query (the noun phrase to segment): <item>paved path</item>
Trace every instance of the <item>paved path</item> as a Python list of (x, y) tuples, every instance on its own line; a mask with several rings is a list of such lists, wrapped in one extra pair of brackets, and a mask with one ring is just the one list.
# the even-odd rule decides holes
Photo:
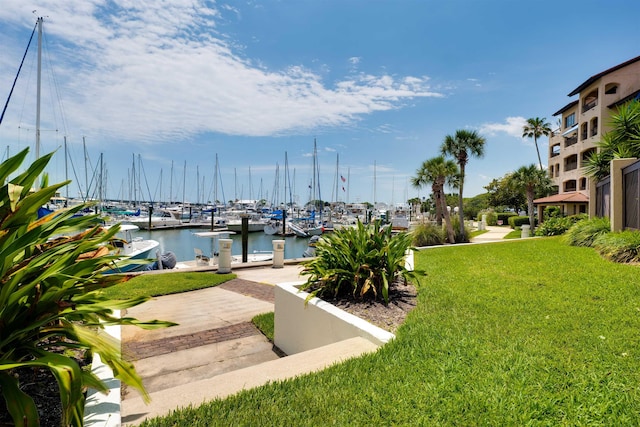
[(273, 311), (274, 297), (273, 283), (299, 281), (300, 266), (294, 265), (282, 269), (262, 268), (250, 268), (234, 271), (239, 277), (217, 287), (155, 298), (129, 310), (126, 314), (141, 320), (156, 318), (176, 322), (177, 326), (149, 331), (127, 326), (122, 328), (122, 345), (125, 358), (133, 362), (153, 400), (150, 405), (145, 404), (137, 391), (123, 387), (120, 416), (124, 425), (135, 425), (147, 418), (165, 414), (177, 407), (201, 403), (205, 398), (200, 394), (183, 391), (191, 384), (213, 381), (225, 373), (227, 388), (222, 391), (216, 388), (217, 384), (207, 385), (209, 398), (226, 395), (245, 388), (246, 380), (229, 378), (228, 374), (281, 358), (274, 347), (250, 321), (255, 315)]

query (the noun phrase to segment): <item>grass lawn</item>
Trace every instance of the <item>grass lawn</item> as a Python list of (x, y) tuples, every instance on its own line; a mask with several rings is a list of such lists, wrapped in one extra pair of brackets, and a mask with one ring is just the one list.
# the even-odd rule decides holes
[(350, 425), (454, 425), (458, 426), (583, 425), (640, 425), (640, 292), (639, 267), (615, 264), (601, 259), (592, 249), (564, 246), (557, 237), (506, 242), (497, 244), (433, 247), (415, 254), (417, 267), (428, 272), (419, 287), (419, 303), (396, 334), (397, 338), (375, 353), (330, 368), (321, 372), (243, 392), (221, 401), (210, 402), (200, 407), (180, 410), (167, 417), (146, 421), (143, 426), (276, 425), (289, 426)]
[(147, 274), (139, 275), (128, 281), (111, 287), (104, 290), (105, 295), (112, 299), (126, 299), (144, 296), (158, 296), (184, 292), (216, 286), (237, 277), (235, 274), (222, 274), (199, 272), (170, 272), (172, 273), (152, 274)]

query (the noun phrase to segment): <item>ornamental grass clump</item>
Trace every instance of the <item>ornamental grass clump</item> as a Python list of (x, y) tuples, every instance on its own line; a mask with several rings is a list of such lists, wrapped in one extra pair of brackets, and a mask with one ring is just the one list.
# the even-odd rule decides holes
[(132, 318), (117, 318), (112, 310), (130, 308), (148, 299), (143, 297), (120, 301), (109, 300), (101, 294), (102, 289), (126, 280), (126, 276), (101, 274), (114, 259), (106, 245), (120, 227), (114, 227), (108, 231), (102, 228), (98, 215), (76, 216), (86, 205), (60, 210), (38, 219), (38, 209), (49, 201), (65, 183), (48, 186), (46, 176), (41, 181), (40, 189), (32, 190), (53, 154), (46, 155), (37, 160), (23, 172), (12, 178), (27, 156), (26, 149), (0, 164), (0, 385), (3, 400), (15, 426), (38, 426), (40, 422), (37, 408), (32, 397), (22, 391), (19, 368), (49, 369), (57, 381), (62, 408), (62, 425), (82, 426), (84, 407), (84, 391), (88, 386), (107, 392), (107, 387), (94, 375), (81, 369), (73, 356), (78, 351), (98, 354), (112, 369), (116, 377), (142, 391), (144, 397), (149, 398), (132, 364), (123, 360), (114, 340), (101, 331), (105, 325), (136, 325), (147, 328), (165, 327), (172, 324), (160, 321), (140, 322)]
[(407, 233), (392, 234), (391, 227), (381, 225), (380, 220), (366, 226), (359, 222), (355, 227), (345, 227), (322, 237), (316, 245), (316, 257), (303, 263), (304, 268), (301, 274), (311, 276), (300, 289), (311, 291), (307, 301), (316, 296), (328, 296), (336, 298), (351, 296), (359, 300), (371, 295), (374, 299), (381, 298), (386, 305), (389, 300), (389, 287), (399, 276), (406, 281), (416, 279), (423, 273), (407, 269), (405, 265), (406, 252), (411, 248), (411, 235)]
[(602, 256), (612, 261), (622, 263), (640, 263), (640, 232), (636, 231), (622, 231), (620, 232), (613, 232), (602, 234), (595, 240), (593, 245), (596, 251)]
[(608, 218), (604, 217), (596, 217), (589, 219), (584, 219), (574, 224), (563, 237), (566, 243), (572, 246), (577, 246), (592, 247), (596, 239), (605, 234), (610, 233), (610, 222)]

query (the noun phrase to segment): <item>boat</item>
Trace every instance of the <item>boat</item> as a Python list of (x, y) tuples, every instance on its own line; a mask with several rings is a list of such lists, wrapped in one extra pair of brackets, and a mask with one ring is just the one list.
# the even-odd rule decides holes
[[(114, 273), (119, 273), (139, 270), (150, 264), (146, 261), (153, 256), (153, 251), (159, 247), (159, 242), (155, 240), (145, 239), (139, 236), (133, 238), (133, 232), (139, 230), (139, 226), (128, 224), (122, 224), (119, 231), (114, 238), (108, 243), (114, 248), (111, 255), (121, 255), (120, 261), (114, 261), (115, 265), (113, 269), (106, 271), (105, 274)], [(131, 263), (131, 260), (139, 260), (142, 262), (136, 263)]]
[(144, 230), (149, 230), (173, 228), (177, 228), (183, 226), (183, 223), (180, 219), (180, 212), (163, 209), (161, 209), (152, 213), (151, 217), (147, 216), (141, 216), (134, 219), (128, 220), (129, 223), (138, 227)]
[[(252, 214), (248, 214), (248, 232), (262, 232), (268, 223), (268, 219), (263, 218), (258, 214), (254, 213)], [(238, 233), (242, 233), (242, 218), (238, 217), (238, 218), (229, 219), (227, 222), (227, 226), (228, 230)]]

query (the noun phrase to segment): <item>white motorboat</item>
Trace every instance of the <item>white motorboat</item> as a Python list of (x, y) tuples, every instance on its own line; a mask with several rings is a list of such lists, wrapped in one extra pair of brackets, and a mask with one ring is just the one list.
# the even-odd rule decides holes
[(148, 230), (170, 228), (176, 228), (184, 225), (180, 218), (180, 212), (162, 209), (153, 212), (150, 219), (148, 216), (129, 220), (128, 222), (139, 227), (141, 229)]
[[(130, 224), (122, 224), (116, 238), (109, 243), (114, 247), (113, 255), (120, 255), (122, 260), (146, 260), (154, 256), (153, 251), (159, 247), (159, 242), (155, 240), (147, 239), (140, 237), (133, 237), (132, 233), (140, 228)], [(147, 265), (147, 262), (133, 263), (123, 263), (120, 266), (118, 261), (115, 261), (115, 268), (104, 273), (111, 273), (133, 271), (141, 268)]]

